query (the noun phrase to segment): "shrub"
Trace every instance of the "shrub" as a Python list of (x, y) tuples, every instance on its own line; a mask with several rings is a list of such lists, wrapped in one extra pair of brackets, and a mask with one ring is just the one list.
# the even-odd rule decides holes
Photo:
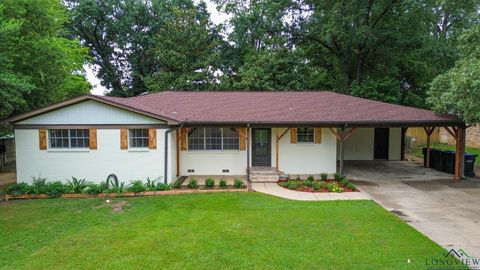
[(345, 178), (343, 178), (340, 180), (340, 184), (344, 186), (348, 186), (346, 185), (350, 184), (349, 180)]
[(313, 189), (316, 190), (320, 190), (321, 186), (320, 188), (320, 183), (315, 181), (314, 183), (313, 181)]
[(301, 178), (298, 174), (297, 177), (294, 179), (297, 181), (301, 181)]
[(107, 190), (107, 187), (105, 182), (101, 182), (100, 184), (91, 183), (87, 185), (86, 189), (84, 189), (84, 193), (86, 193), (92, 195), (97, 195)]
[(171, 184), (163, 183), (159, 182), (156, 187), (156, 190), (159, 191), (164, 191), (169, 190), (173, 187), (172, 186)]
[(342, 178), (342, 175), (338, 173), (335, 173), (334, 175), (334, 179), (338, 181)]
[(136, 180), (132, 181), (127, 189), (128, 192), (132, 192), (137, 193), (144, 192), (146, 191), (146, 187), (141, 180)]
[(211, 189), (209, 188), (213, 188), (215, 184), (215, 182), (213, 178), (207, 178), (205, 181), (205, 187)]
[(72, 180), (67, 180), (67, 185), (70, 191), (74, 193), (82, 193), (85, 188), (86, 188), (88, 183), (87, 182), (85, 179), (77, 179), (76, 177), (72, 177)]
[(198, 188), (198, 183), (196, 179), (192, 178), (193, 179), (190, 179), (188, 183), (188, 187), (194, 189)]
[(234, 187), (238, 189), (243, 188), (245, 186), (244, 182), (240, 179), (234, 179)]
[(46, 179), (44, 178), (33, 178), (33, 182), (31, 186), (31, 194), (45, 194), (46, 192)]
[(290, 190), (294, 190), (298, 188), (299, 186), (300, 181), (292, 180), (291, 180), (287, 182), (287, 188), (292, 189)]
[(322, 173), (321, 175), (321, 179), (322, 181), (326, 181), (328, 178), (328, 174), (326, 173)]
[(357, 190), (356, 189), (355, 185), (351, 184), (353, 183), (348, 183), (346, 186), (347, 188), (353, 191)]
[(311, 175), (309, 176), (308, 176), (307, 180), (314, 182), (313, 181), (315, 180), (313, 176)]
[(60, 181), (56, 181), (54, 182), (50, 182), (46, 184), (45, 189), (45, 193), (48, 197), (53, 198), (61, 197), (59, 196), (62, 194), (69, 193), (67, 192), (71, 189), (70, 188), (69, 186), (64, 184)]
[(172, 185), (173, 188), (180, 189), (182, 186), (183, 180), (179, 179), (178, 179), (174, 181)]
[(153, 179), (147, 178), (145, 186), (148, 191), (152, 191), (156, 190), (157, 183), (159, 183), (159, 178), (155, 179), (151, 180)]
[(279, 185), (283, 187), (288, 187), (288, 182), (290, 181), (286, 181), (284, 182), (280, 182)]
[(311, 180), (308, 179), (304, 181), (304, 185), (308, 187), (312, 187), (313, 186), (313, 182), (315, 181)]
[(219, 180), (219, 184), (220, 188), (224, 189), (227, 188), (227, 182), (225, 178), (223, 177)]
[(31, 187), (26, 183), (16, 183), (18, 184), (13, 184), (8, 186), (5, 190), (5, 194), (11, 195), (13, 196), (17, 196), (21, 195), (28, 194), (31, 192)]
[(125, 184), (124, 182), (120, 182), (105, 190), (106, 193), (121, 193), (125, 191)]
[(335, 183), (331, 183), (327, 185), (327, 189), (332, 192), (340, 193), (344, 191), (343, 190), (342, 188), (338, 186), (339, 185)]

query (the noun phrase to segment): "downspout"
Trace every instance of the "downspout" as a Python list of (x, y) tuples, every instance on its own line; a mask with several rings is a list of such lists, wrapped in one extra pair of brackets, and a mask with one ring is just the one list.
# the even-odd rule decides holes
[(168, 158), (169, 150), (168, 152), (169, 138), (169, 134), (174, 131), (176, 131), (182, 128), (183, 127), (183, 123), (182, 123), (174, 128), (172, 128), (168, 129), (165, 133), (165, 141), (164, 154), (165, 152), (164, 161), (164, 183), (167, 184), (168, 168)]
[(247, 180), (249, 183), (250, 179), (250, 124), (247, 124), (247, 132), (246, 136), (247, 142)]

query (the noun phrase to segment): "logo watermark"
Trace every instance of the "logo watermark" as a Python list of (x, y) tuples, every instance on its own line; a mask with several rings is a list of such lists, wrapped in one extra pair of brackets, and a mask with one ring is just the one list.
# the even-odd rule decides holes
[(476, 269), (480, 270), (480, 259), (470, 256), (467, 252), (460, 248), (461, 249), (451, 249), (445, 253), (442, 257), (435, 258), (430, 258), (425, 260), (426, 270), (435, 270), (439, 269), (443, 270), (454, 269)]

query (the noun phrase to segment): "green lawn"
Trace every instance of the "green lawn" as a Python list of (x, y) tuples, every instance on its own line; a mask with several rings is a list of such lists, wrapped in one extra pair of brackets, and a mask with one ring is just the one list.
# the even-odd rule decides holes
[[(464, 152), (471, 154), (477, 154), (479, 155), (476, 159), (475, 165), (480, 167), (480, 152), (480, 148), (466, 147), (466, 151)], [(432, 144), (430, 148), (434, 148), (442, 150), (448, 150), (455, 151), (455, 145), (441, 144)], [(423, 158), (423, 155), (422, 148), (427, 146), (420, 146), (414, 149), (413, 148), (412, 154), (419, 157)]]
[(192, 194), (186, 195), (113, 199), (115, 203), (123, 201), (127, 203), (123, 211), (113, 213), (111, 204), (106, 204), (105, 199), (59, 199), (0, 202), (0, 269), (140, 269), (144, 268), (165, 269), (395, 269), (425, 269), (425, 258), (442, 257), (443, 249), (433, 242), (372, 201), (346, 201), (312, 202), (291, 201), (256, 193), (226, 193), (222, 194)]

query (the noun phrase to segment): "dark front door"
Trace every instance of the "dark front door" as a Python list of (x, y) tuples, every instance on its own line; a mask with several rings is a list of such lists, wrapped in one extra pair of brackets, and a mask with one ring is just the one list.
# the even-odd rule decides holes
[(252, 145), (252, 166), (271, 166), (271, 129), (267, 128), (252, 128), (252, 136), (253, 140)]
[(375, 128), (374, 141), (374, 159), (388, 159), (389, 139), (389, 129), (387, 128)]

